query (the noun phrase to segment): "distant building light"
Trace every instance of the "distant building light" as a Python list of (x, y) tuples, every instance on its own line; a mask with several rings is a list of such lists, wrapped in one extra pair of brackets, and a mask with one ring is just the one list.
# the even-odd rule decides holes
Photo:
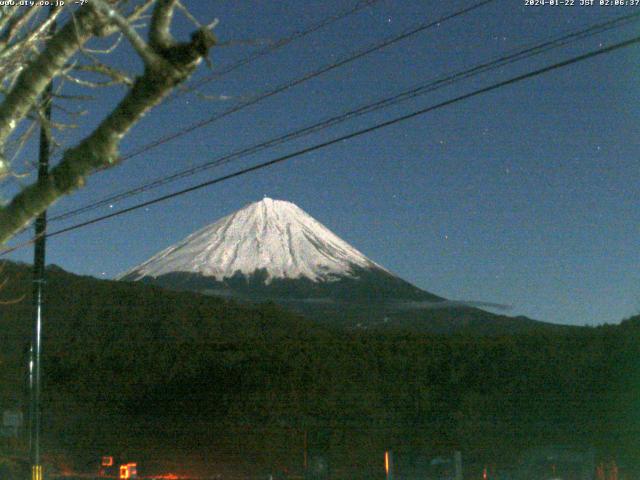
[(101, 466), (106, 467), (114, 466), (113, 465), (113, 457), (111, 456), (103, 456), (101, 462)]
[(137, 463), (127, 463), (129, 464), (124, 464), (119, 467), (120, 472), (119, 477), (120, 480), (137, 479)]

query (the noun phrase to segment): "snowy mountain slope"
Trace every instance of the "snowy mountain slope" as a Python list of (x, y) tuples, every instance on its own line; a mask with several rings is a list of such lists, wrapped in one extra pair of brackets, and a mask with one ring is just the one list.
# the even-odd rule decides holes
[(464, 331), (485, 334), (528, 331), (539, 327), (543, 323), (527, 319), (513, 319), (474, 308), (474, 302), (452, 302), (417, 287), (384, 269), (337, 236), (294, 204), (288, 202), (266, 198), (249, 205), (192, 234), (121, 275), (118, 279), (126, 281), (141, 281), (172, 290), (192, 291), (251, 303), (274, 302), (325, 325), (351, 329), (378, 329), (397, 328), (416, 332), (449, 333)]
[(156, 278), (170, 273), (181, 272), (195, 273), (221, 281), (239, 274), (249, 276), (258, 271), (266, 272), (265, 284), (269, 284), (275, 279), (308, 279), (314, 281), (330, 281), (342, 277), (352, 277), (357, 269), (385, 270), (337, 236), (294, 204), (289, 202), (266, 198), (251, 204), (190, 235), (176, 244), (167, 248), (140, 265), (121, 275), (120, 279), (137, 280), (147, 277)]

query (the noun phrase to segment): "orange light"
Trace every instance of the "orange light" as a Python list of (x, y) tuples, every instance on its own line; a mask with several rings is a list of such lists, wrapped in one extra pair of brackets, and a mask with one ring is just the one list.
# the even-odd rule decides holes
[(615, 461), (616, 460), (612, 460), (611, 465), (609, 479), (612, 480), (618, 480), (618, 467)]
[(113, 464), (113, 457), (111, 456), (103, 456), (101, 462), (101, 466), (106, 467), (112, 466)]
[(385, 451), (385, 472), (388, 477), (389, 474), (389, 452), (387, 451)]
[(600, 463), (597, 467), (596, 472), (597, 480), (605, 480), (605, 471), (603, 463)]
[(130, 475), (129, 466), (127, 465), (121, 465), (120, 468), (120, 477), (119, 477), (121, 480), (125, 480), (130, 479)]

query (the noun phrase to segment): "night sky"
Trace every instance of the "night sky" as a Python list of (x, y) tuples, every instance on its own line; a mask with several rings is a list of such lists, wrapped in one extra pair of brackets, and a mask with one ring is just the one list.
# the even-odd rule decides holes
[[(265, 196), (293, 202), (372, 259), (421, 288), (450, 299), (488, 301), (514, 306), (509, 313), (559, 323), (592, 325), (617, 322), (640, 311), (639, 213), (637, 189), (640, 184), (640, 47), (633, 46), (476, 97), (253, 173), (50, 239), (46, 260), (73, 272), (110, 279), (199, 228)], [(557, 6), (526, 6), (523, 0), (499, 0), (378, 51), (129, 160), (113, 170), (94, 175), (82, 191), (60, 201), (49, 213), (54, 215), (149, 181), (408, 89), (413, 86), (557, 36), (622, 15), (640, 11), (640, 6)], [(440, 18), (475, 2), (469, 1), (380, 1), (200, 87), (208, 99), (186, 92), (156, 109), (128, 136), (121, 150), (123, 154), (424, 22)], [(497, 82), (639, 34), (640, 21), (446, 87), (417, 98), (123, 201), (50, 225), (55, 230), (309, 146), (472, 91)], [(194, 78), (202, 78), (323, 19), (351, 8), (356, 0), (298, 1), (184, 1), (202, 23), (219, 18), (216, 34), (226, 45), (212, 51), (213, 71), (203, 64)], [(124, 91), (116, 88), (99, 92), (100, 98), (81, 106), (91, 110), (79, 128), (61, 138), (72, 145)], [(139, 71), (140, 63), (123, 48), (113, 63)], [(26, 247), (7, 258), (31, 262), (32, 250)], [(185, 33), (191, 26), (181, 18), (177, 29)], [(12, 244), (28, 239), (22, 234)]]

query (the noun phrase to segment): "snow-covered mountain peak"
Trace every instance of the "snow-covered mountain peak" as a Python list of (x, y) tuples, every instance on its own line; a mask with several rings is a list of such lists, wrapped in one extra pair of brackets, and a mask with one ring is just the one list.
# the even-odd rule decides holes
[(198, 273), (220, 281), (240, 273), (248, 276), (259, 270), (267, 271), (267, 284), (278, 277), (291, 279), (306, 278), (316, 282), (352, 276), (356, 268), (383, 269), (340, 238), (293, 203), (265, 197), (203, 228), (157, 254), (145, 262), (119, 276), (131, 280), (137, 280), (146, 276), (155, 277), (174, 272)]

